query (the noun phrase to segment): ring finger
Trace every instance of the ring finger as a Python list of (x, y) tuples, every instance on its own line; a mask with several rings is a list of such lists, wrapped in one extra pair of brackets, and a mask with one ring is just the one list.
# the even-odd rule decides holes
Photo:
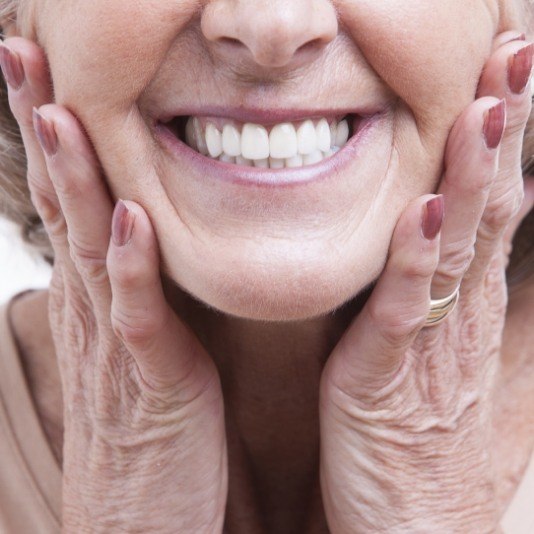
[(445, 206), (445, 217), (442, 229), (439, 264), (432, 282), (431, 294), (433, 299), (440, 299), (451, 295), (459, 286), (473, 259), (477, 232), (488, 198), (490, 189), (497, 171), (498, 156), (506, 119), (506, 103), (490, 96), (478, 100), (468, 107), (456, 123), (451, 133), (445, 155), (445, 173), (438, 192), (444, 196)]

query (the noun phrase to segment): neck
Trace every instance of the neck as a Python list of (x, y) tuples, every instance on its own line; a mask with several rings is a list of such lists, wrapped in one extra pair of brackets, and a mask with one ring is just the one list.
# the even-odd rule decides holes
[(165, 287), (167, 298), (179, 315), (189, 324), (214, 360), (220, 373), (223, 390), (228, 401), (239, 399), (239, 405), (235, 406), (237, 412), (244, 398), (250, 398), (254, 403), (271, 404), (278, 399), (301, 398), (306, 391), (316, 395), (323, 366), (338, 341), (361, 306), (367, 295), (352, 301), (336, 311), (319, 317), (300, 321), (274, 322), (251, 320), (227, 315), (204, 306), (179, 290), (168, 285)]
[[(318, 483), (319, 449), (319, 387), (323, 368), (330, 354), (362, 304), (356, 299), (337, 311), (320, 317), (298, 322), (263, 322), (228, 316), (203, 306), (181, 293), (166, 287), (167, 298), (193, 329), (213, 359), (219, 371), (224, 397), (228, 444), (230, 487), (228, 513), (230, 526), (234, 515), (238, 516), (248, 500), (247, 517), (262, 518), (260, 522), (268, 527), (266, 531), (275, 532), (285, 530), (284, 525), (294, 525), (294, 532), (303, 532), (302, 526), (313, 510), (321, 512)], [(245, 531), (260, 532), (251, 523)], [(320, 522), (315, 518), (312, 522), (317, 526)], [(307, 501), (310, 512), (305, 510)]]

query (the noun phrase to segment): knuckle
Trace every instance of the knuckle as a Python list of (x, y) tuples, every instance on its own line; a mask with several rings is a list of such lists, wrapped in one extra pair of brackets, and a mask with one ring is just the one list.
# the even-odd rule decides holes
[(505, 133), (505, 137), (513, 136), (514, 137), (518, 136), (522, 138), (526, 126), (530, 117), (532, 110), (532, 99), (526, 99), (521, 101), (510, 104), (508, 102), (508, 115)]
[(483, 154), (480, 165), (476, 170), (476, 172), (471, 172), (469, 180), (466, 180), (463, 189), (469, 196), (478, 196), (488, 194), (491, 189), (497, 168), (497, 161), (494, 152), (488, 152), (487, 154)]
[(381, 336), (390, 347), (397, 348), (402, 348), (408, 340), (418, 333), (424, 324), (428, 313), (428, 303), (414, 303), (413, 305), (393, 306), (389, 304), (380, 304), (374, 303), (369, 306), (368, 313), (371, 321)]
[(133, 261), (129, 262), (122, 262), (113, 264), (110, 270), (113, 274), (113, 283), (118, 287), (125, 290), (128, 290), (138, 286), (147, 278), (147, 273), (145, 268), (138, 262)]
[(59, 240), (64, 240), (67, 234), (67, 227), (65, 219), (61, 210), (55, 203), (44, 197), (34, 196), (32, 201), (41, 219), (45, 225), (48, 235), (52, 242)]
[(69, 245), (70, 255), (79, 273), (85, 280), (93, 282), (98, 282), (107, 277), (107, 270), (105, 258), (100, 257), (98, 253), (87, 246), (73, 236), (69, 234)]
[(30, 190), (39, 194), (46, 197), (51, 195), (50, 187), (45, 184), (50, 184), (47, 171), (39, 166), (34, 165), (29, 160), (28, 164), (27, 179)]
[(58, 248), (61, 246), (66, 239), (67, 233), (67, 227), (66, 222), (61, 212), (58, 211), (57, 215), (46, 222), (46, 226), (47, 232), (53, 247)]
[(92, 285), (96, 285), (97, 286), (106, 282), (107, 278), (107, 272), (105, 260), (86, 256), (81, 256), (77, 254), (73, 254), (71, 249), (71, 257), (76, 267), (76, 269), (82, 278), (84, 280)]
[[(496, 169), (497, 162), (494, 152), (482, 153), (478, 159), (475, 161), (470, 150), (469, 152), (459, 155), (456, 159), (450, 166), (445, 174), (444, 181), (451, 187), (457, 188), (467, 195), (472, 196), (477, 196), (486, 194), (491, 188)], [(467, 173), (470, 179), (465, 179)], [(463, 147), (462, 150), (467, 150)]]
[(455, 270), (451, 270), (445, 267), (442, 267), (437, 269), (435, 274), (436, 278), (434, 285), (438, 284), (443, 287), (456, 287), (460, 282), (464, 276), (467, 271), (467, 268), (464, 268)]
[(83, 192), (80, 187), (78, 181), (69, 175), (66, 175), (58, 170), (58, 172), (54, 172), (53, 176), (51, 176), (55, 188), (59, 196), (68, 203), (80, 198), (83, 198)]
[(413, 318), (400, 321), (386, 325), (380, 330), (381, 336), (388, 346), (394, 349), (402, 349), (406, 344), (410, 340), (417, 335), (425, 323), (426, 315), (424, 317), (420, 317), (416, 319)]
[(138, 349), (147, 349), (155, 339), (164, 326), (165, 322), (162, 318), (152, 314), (147, 314), (145, 310), (138, 314), (134, 314), (134, 310), (116, 307), (112, 307), (111, 322), (114, 333), (125, 343)]
[(459, 242), (448, 245), (444, 248), (440, 262), (436, 270), (436, 274), (444, 281), (454, 283), (461, 279), (468, 270), (475, 256), (475, 248), (473, 243)]
[(519, 212), (524, 200), (524, 191), (522, 187), (517, 187), (489, 203), (483, 218), (483, 226), (486, 231), (496, 233), (504, 229), (513, 218)]
[(404, 276), (416, 281), (423, 283), (429, 279), (433, 274), (436, 267), (436, 263), (434, 258), (427, 254), (423, 254), (414, 260), (411, 258), (407, 259), (395, 260), (393, 266), (397, 272), (401, 272)]

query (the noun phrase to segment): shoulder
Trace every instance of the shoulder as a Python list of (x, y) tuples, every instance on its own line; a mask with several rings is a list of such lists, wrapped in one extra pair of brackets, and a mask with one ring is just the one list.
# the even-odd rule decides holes
[(9, 306), (9, 318), (14, 337), (22, 352), (25, 353), (34, 345), (40, 347), (40, 350), (51, 348), (53, 345), (48, 324), (48, 291), (31, 291), (23, 293), (14, 298)]

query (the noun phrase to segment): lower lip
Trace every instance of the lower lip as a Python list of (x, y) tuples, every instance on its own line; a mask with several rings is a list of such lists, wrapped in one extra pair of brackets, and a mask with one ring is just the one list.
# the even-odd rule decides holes
[(155, 124), (155, 134), (164, 146), (168, 148), (173, 156), (181, 162), (185, 159), (197, 170), (199, 174), (240, 185), (266, 186), (273, 187), (303, 185), (329, 177), (335, 172), (341, 171), (350, 164), (354, 163), (362, 154), (362, 148), (365, 140), (380, 121), (384, 114), (382, 111), (371, 116), (362, 118), (358, 130), (348, 141), (345, 146), (332, 156), (312, 165), (297, 168), (269, 169), (237, 165), (223, 162), (203, 155), (193, 149), (176, 137), (172, 131), (161, 123)]

